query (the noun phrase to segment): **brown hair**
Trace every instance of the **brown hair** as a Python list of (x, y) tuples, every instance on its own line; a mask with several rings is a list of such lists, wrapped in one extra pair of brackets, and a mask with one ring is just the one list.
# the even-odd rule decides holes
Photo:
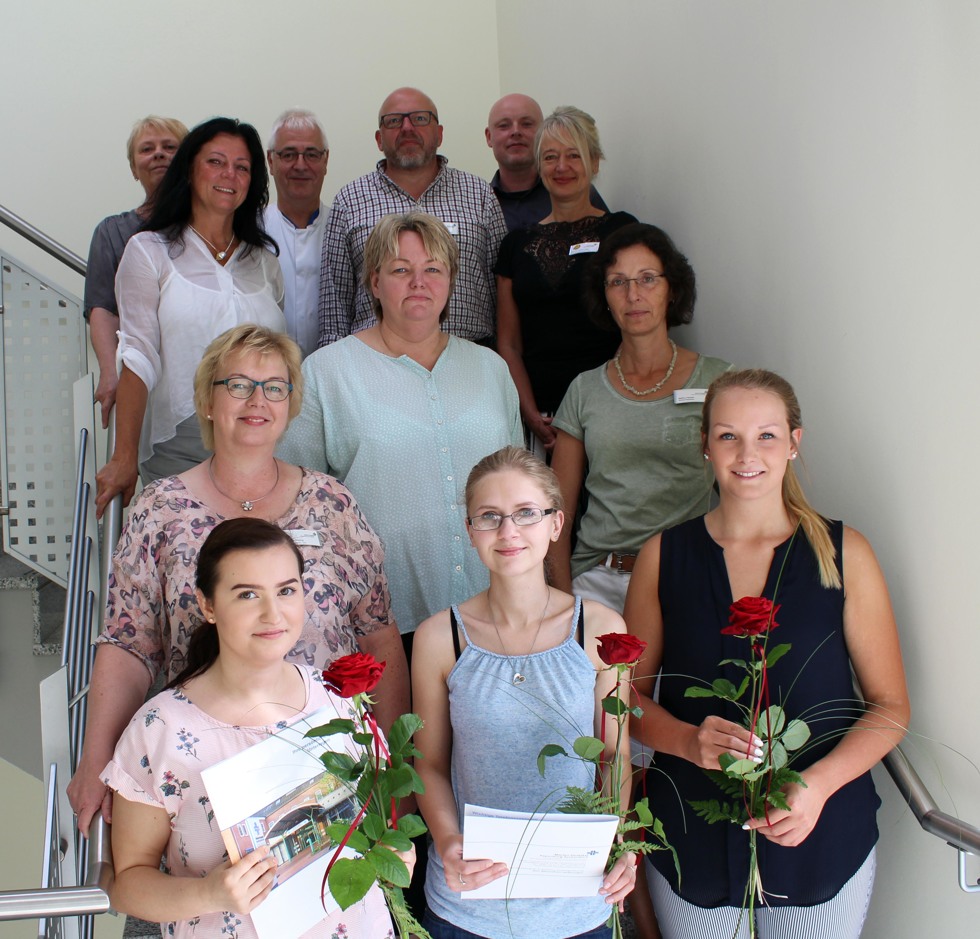
[(468, 512), (475, 487), (485, 478), (494, 473), (506, 470), (515, 470), (522, 473), (541, 488), (550, 506), (563, 511), (564, 506), (557, 478), (552, 470), (539, 458), (524, 448), (513, 446), (506, 446), (480, 460), (472, 469), (467, 480), (465, 490), (465, 499)]
[(194, 386), (194, 404), (201, 431), (202, 443), (206, 449), (213, 451), (214, 447), (213, 425), (208, 416), (214, 391), (213, 381), (219, 380), (218, 373), (227, 357), (233, 354), (255, 352), (265, 355), (276, 354), (281, 355), (286, 367), (288, 381), (294, 386), (289, 398), (288, 417), (290, 421), (299, 414), (302, 405), (303, 391), (303, 378), (301, 368), (302, 354), (298, 346), (289, 336), (255, 324), (243, 324), (226, 331), (214, 339), (207, 347), (195, 373)]
[[(836, 562), (836, 549), (831, 540), (827, 521), (809, 504), (792, 464), (788, 462), (782, 484), (783, 503), (792, 520), (799, 522), (817, 558), (821, 584), (826, 588), (840, 589), (842, 585)], [(720, 394), (732, 389), (760, 390), (775, 395), (784, 403), (790, 432), (802, 427), (801, 412), (798, 400), (792, 386), (779, 375), (761, 368), (725, 372), (713, 381), (708, 389), (703, 406), (701, 432), (703, 441), (707, 439), (710, 422), (710, 413), (713, 402)]]
[[(300, 581), (304, 572), (304, 559), (291, 536), (273, 523), (259, 518), (232, 518), (215, 525), (198, 552), (196, 575), (196, 587), (209, 600), (213, 600), (220, 575), (220, 563), (231, 553), (237, 551), (266, 551), (279, 547), (288, 548), (296, 558)], [(220, 643), (216, 624), (203, 619), (191, 635), (183, 670), (165, 686), (165, 690), (179, 686), (194, 677), (207, 671), (215, 662), (220, 652)]]

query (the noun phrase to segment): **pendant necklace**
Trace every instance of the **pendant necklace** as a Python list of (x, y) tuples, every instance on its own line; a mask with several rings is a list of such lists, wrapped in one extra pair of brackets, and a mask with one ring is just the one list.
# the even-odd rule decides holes
[[(533, 651), (550, 603), (550, 587), (547, 587), (548, 592), (545, 606), (540, 619), (530, 647), (519, 667), (514, 673), (511, 683), (516, 686), (526, 682), (526, 677), (524, 673), (529, 657)], [(490, 618), (501, 648), (506, 656), (511, 657), (507, 651), (496, 623), (488, 593), (488, 609), (490, 613)]]
[(208, 462), (208, 469), (209, 477), (216, 491), (225, 498), (239, 503), (243, 511), (251, 512), (256, 504), (262, 501), (274, 492), (279, 483), (280, 475), (279, 461), (274, 459), (276, 470), (276, 477), (273, 486), (263, 495), (255, 499), (250, 499), (240, 500), (225, 493), (218, 485), (213, 472), (213, 464), (214, 454)]
[(201, 234), (193, 225), (189, 225), (190, 229), (210, 247), (215, 256), (216, 260), (221, 261), (225, 259), (235, 240), (235, 235), (233, 231), (231, 239), (226, 247), (223, 251), (219, 250), (216, 246)]
[(624, 388), (635, 395), (641, 397), (655, 393), (663, 387), (671, 376), (675, 367), (678, 355), (678, 348), (676, 344), (672, 339), (667, 339), (672, 349), (672, 356), (664, 376), (660, 381), (650, 388), (645, 390), (640, 390), (627, 383), (620, 362), (620, 352), (618, 349), (615, 355), (613, 361), (617, 374)]

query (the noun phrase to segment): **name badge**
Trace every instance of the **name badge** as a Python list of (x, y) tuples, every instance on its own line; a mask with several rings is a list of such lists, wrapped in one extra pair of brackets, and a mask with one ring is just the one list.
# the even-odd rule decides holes
[(286, 532), (292, 539), (297, 546), (305, 546), (322, 547), (322, 540), (319, 532), (315, 530), (295, 529), (293, 530), (286, 530)]
[(572, 244), (569, 250), (569, 256), (572, 256), (584, 253), (596, 253), (599, 249), (600, 243), (596, 241)]
[(694, 403), (703, 404), (706, 396), (707, 389), (703, 388), (690, 388), (686, 389), (676, 390), (673, 393), (673, 398), (675, 405)]
[(454, 236), (459, 236), (459, 227), (457, 223), (448, 221), (444, 221), (444, 224), (449, 233)]

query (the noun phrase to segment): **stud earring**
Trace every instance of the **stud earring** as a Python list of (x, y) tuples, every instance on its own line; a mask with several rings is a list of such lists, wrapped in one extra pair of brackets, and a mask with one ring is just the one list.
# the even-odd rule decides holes
[(704, 460), (709, 461), (710, 461), (710, 457), (708, 453), (704, 451), (703, 456)]
[(210, 413), (206, 415), (206, 417), (208, 420), (212, 420), (212, 416)]
[(798, 453), (794, 451), (790, 455), (790, 459), (794, 461), (797, 457)]

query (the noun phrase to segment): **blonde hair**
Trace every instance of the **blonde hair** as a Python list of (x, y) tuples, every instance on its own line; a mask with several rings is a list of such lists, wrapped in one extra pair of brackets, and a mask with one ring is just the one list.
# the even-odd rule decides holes
[[(399, 256), (399, 237), (404, 233), (413, 232), (421, 238), (425, 250), (430, 257), (446, 266), (450, 277), (450, 298), (459, 270), (459, 250), (455, 240), (441, 220), (420, 210), (402, 214), (390, 214), (382, 217), (373, 228), (364, 247), (363, 274), (363, 284), (372, 298), (375, 314), (380, 322), (383, 316), (380, 300), (373, 296), (371, 280), (387, 260)], [(449, 307), (448, 299), (446, 307), (440, 314), (440, 324), (448, 315)]]
[(513, 446), (506, 446), (480, 460), (469, 473), (465, 488), (465, 500), (468, 513), (475, 487), (488, 476), (500, 471), (513, 470), (522, 473), (541, 488), (550, 506), (563, 511), (564, 506), (557, 478), (552, 470), (539, 458), (524, 448)]
[(135, 174), (135, 146), (139, 137), (148, 130), (152, 130), (173, 135), (179, 144), (187, 135), (188, 129), (182, 122), (176, 119), (160, 117), (155, 115), (149, 115), (135, 122), (128, 138), (126, 146), (128, 161), (131, 169)]
[(569, 143), (583, 155), (588, 154), (590, 172), (593, 178), (598, 170), (598, 164), (604, 158), (595, 121), (593, 117), (581, 109), (571, 106), (563, 106), (557, 108), (542, 121), (535, 135), (534, 148), (535, 165), (540, 173), (541, 165), (542, 142), (545, 135)]
[(301, 411), (303, 392), (303, 377), (301, 369), (302, 354), (298, 345), (287, 335), (253, 324), (243, 324), (228, 330), (216, 337), (207, 347), (195, 373), (194, 384), (194, 404), (201, 431), (203, 446), (209, 450), (214, 451), (214, 435), (212, 422), (208, 416), (214, 391), (214, 384), (226, 359), (233, 354), (242, 353), (277, 354), (281, 356), (286, 366), (288, 381), (294, 386), (288, 400), (288, 417), (290, 421)]
[[(817, 558), (821, 584), (826, 588), (840, 589), (842, 585), (839, 571), (835, 562), (837, 553), (829, 534), (828, 522), (809, 504), (791, 462), (787, 464), (782, 484), (783, 503), (791, 518), (800, 524)], [(703, 440), (707, 440), (710, 423), (710, 411), (715, 399), (724, 392), (733, 389), (759, 390), (775, 395), (784, 403), (790, 432), (802, 427), (801, 412), (798, 400), (792, 386), (779, 375), (761, 368), (725, 372), (714, 380), (708, 388), (703, 407), (701, 432)]]

